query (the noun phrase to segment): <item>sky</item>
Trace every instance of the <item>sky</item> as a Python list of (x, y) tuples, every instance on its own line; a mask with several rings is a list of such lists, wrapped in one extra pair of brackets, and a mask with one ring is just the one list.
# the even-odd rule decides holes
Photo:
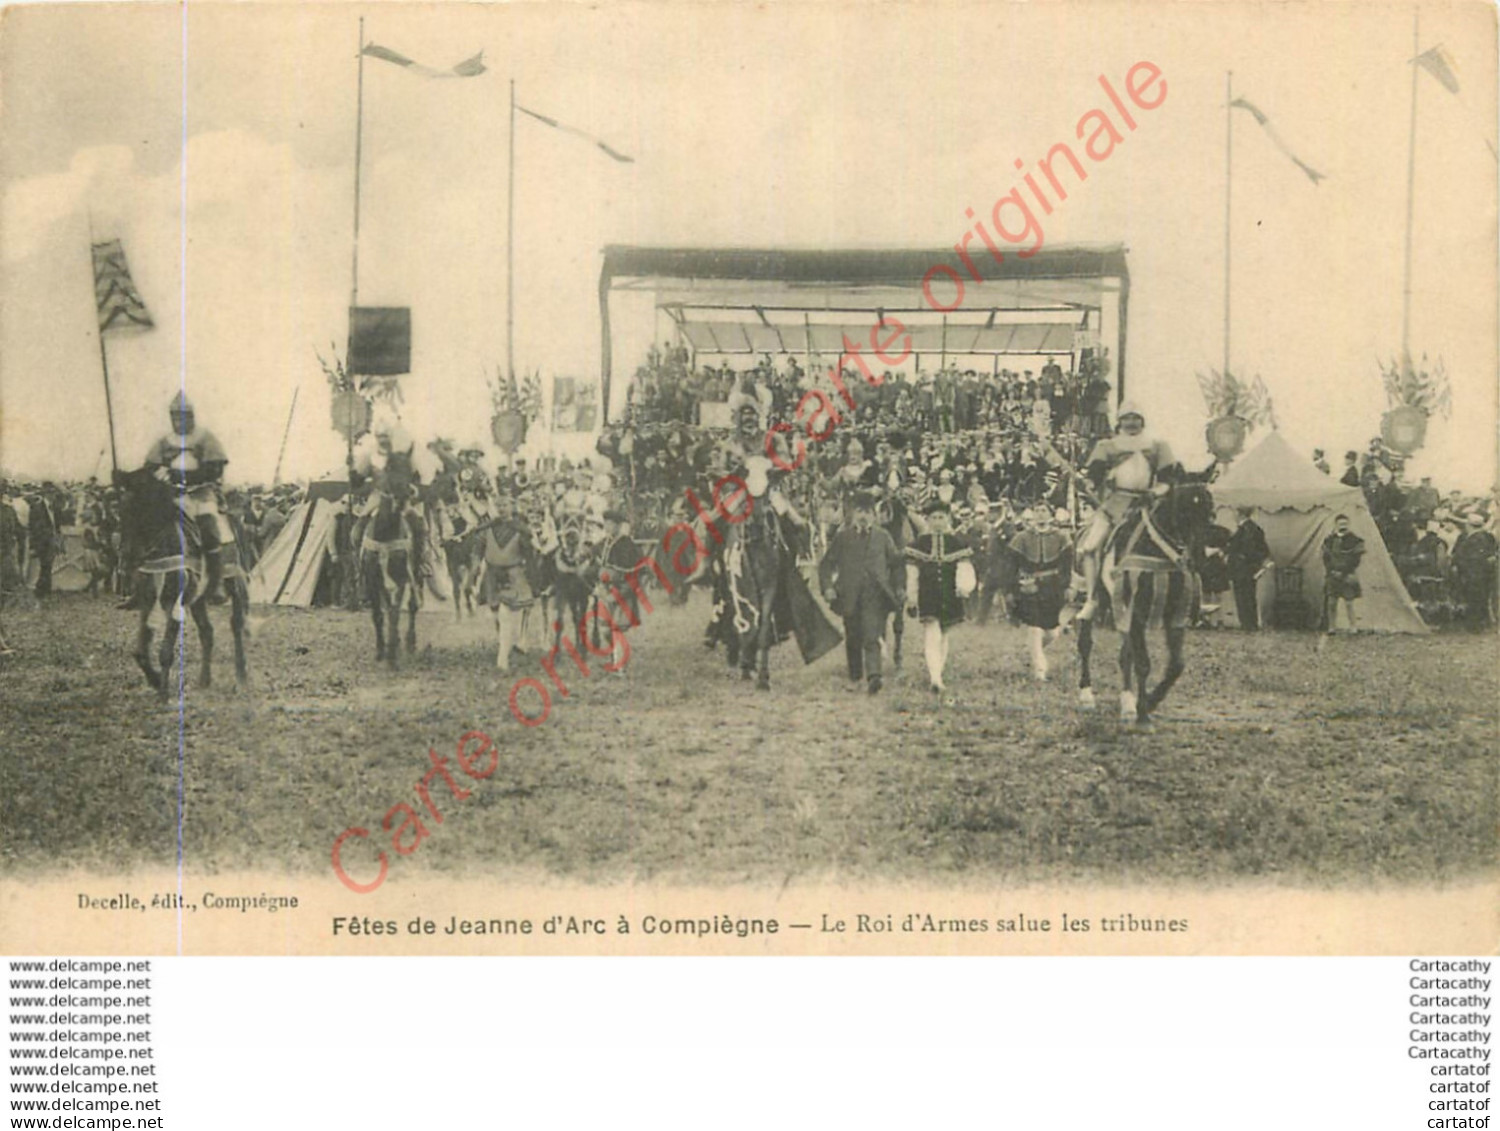
[[(182, 382), (229, 452), (231, 481), (270, 481), (295, 393), (282, 478), (338, 472), (343, 460), (316, 354), (342, 343), (350, 298), (358, 36), (433, 66), (447, 67), (483, 49), (488, 72), (474, 79), (433, 82), (372, 58), (364, 62), (359, 301), (413, 308), (414, 350), (402, 414), (416, 436), (481, 441), (490, 412), (485, 377), (505, 360), (508, 82), (521, 103), (604, 139), (636, 160), (622, 166), (575, 138), (522, 118), (516, 132), (515, 350), (518, 369), (593, 378), (599, 369), (598, 273), (605, 244), (948, 248), (1017, 181), (1016, 159), (1030, 167), (1087, 114), (1142, 59), (1161, 69), (1167, 95), (1044, 221), (1045, 244), (1122, 243), (1129, 249), (1129, 389), (1188, 464), (1204, 463), (1204, 411), (1194, 375), (1220, 365), (1224, 327), (1226, 71), (1300, 158), (1327, 176), (1315, 186), (1245, 113), (1234, 115), (1231, 366), (1271, 388), (1280, 429), (1298, 450), (1364, 448), (1386, 410), (1377, 362), (1399, 351), (1414, 9), (1376, 4), (731, 3), (712, 4), (312, 5), (43, 5), (4, 8), (0, 53), (0, 465), (12, 473), (60, 478), (107, 471), (109, 437), (92, 300), (88, 239), (119, 236), (157, 329), (107, 342), (119, 463), (134, 467), (166, 425), (166, 403)], [(1496, 40), (1494, 6), (1478, 2), (1422, 6), (1420, 46), (1445, 45), (1462, 86), (1457, 96), (1419, 72), (1411, 318), (1412, 351), (1442, 357), (1453, 384), (1453, 419), (1435, 419), (1412, 470), (1445, 485), (1483, 491), (1496, 481), (1497, 407)]]

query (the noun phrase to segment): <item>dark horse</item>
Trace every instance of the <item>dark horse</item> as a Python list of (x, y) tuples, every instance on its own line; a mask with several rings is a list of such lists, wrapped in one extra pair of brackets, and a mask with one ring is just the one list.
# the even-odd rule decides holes
[[(1170, 486), (1165, 495), (1128, 515), (1105, 548), (1101, 584), (1106, 584), (1116, 626), (1123, 632), (1119, 659), (1122, 676), (1120, 704), (1121, 721), (1144, 726), (1185, 669), (1183, 650), (1185, 631), (1195, 605), (1205, 537), (1213, 519), (1213, 500), (1207, 487), (1200, 482), (1183, 482)], [(1168, 650), (1168, 662), (1159, 684), (1146, 690), (1151, 667), (1147, 638), (1148, 627), (1156, 616), (1162, 621)], [(1094, 702), (1089, 664), (1093, 643), (1093, 622), (1079, 620), (1080, 699), (1085, 705)]]
[(407, 649), (410, 654), (416, 650), (416, 614), (420, 604), (421, 570), (426, 536), (425, 525), (409, 506), (415, 496), (415, 477), (408, 460), (394, 454), (375, 481), (375, 510), (358, 521), (353, 542), (359, 547), (361, 575), (375, 628), (378, 661), (387, 660), (393, 670), (399, 666), (400, 619), (403, 606), (408, 610)]
[[(433, 537), (440, 537), (441, 562), (449, 578), (455, 618), (461, 620), (466, 605), (469, 616), (475, 615), (474, 592), (479, 574), (480, 559), (478, 553), (480, 542), (469, 519), (461, 512), (457, 473), (445, 468), (422, 493), (428, 528)], [(437, 517), (441, 508), (447, 511), (446, 529), (440, 528)]]
[(783, 523), (767, 494), (757, 501), (747, 517), (729, 531), (724, 561), (724, 574), (727, 585), (727, 631), (734, 635), (742, 680), (750, 680), (754, 672), (758, 690), (770, 689), (769, 649), (791, 636), (788, 593), (783, 591), (783, 572), (795, 560), (796, 548), (790, 543)]
[[(200, 687), (210, 687), (214, 633), (207, 606), (201, 541), (196, 522), (186, 516), (178, 505), (177, 490), (171, 483), (158, 480), (151, 469), (115, 474), (122, 491), (120, 517), (123, 559), (137, 562), (132, 577), (134, 605), (140, 612), (134, 657), (150, 685), (166, 700), (170, 689), (170, 677), (185, 611), (190, 613), (197, 628), (201, 648)], [(233, 633), (237, 682), (243, 684), (248, 677), (243, 631), (249, 602), (245, 580), (235, 553), (238, 543), (225, 538), (223, 584), (231, 604), (231, 628)], [(166, 622), (155, 664), (151, 653), (152, 619), (159, 609)]]
[[(919, 530), (906, 505), (900, 498), (892, 496), (881, 500), (877, 507), (877, 521), (890, 535), (898, 550), (903, 551), (919, 535)], [(903, 657), (904, 618), (899, 609), (896, 615), (891, 618), (893, 639), (892, 664), (897, 673), (901, 670)]]

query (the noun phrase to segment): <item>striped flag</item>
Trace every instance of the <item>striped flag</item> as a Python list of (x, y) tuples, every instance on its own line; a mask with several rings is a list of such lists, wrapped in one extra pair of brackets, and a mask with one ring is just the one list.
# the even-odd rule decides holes
[(1416, 57), (1413, 61), (1424, 68), (1450, 93), (1457, 94), (1461, 89), (1454, 69), (1452, 57), (1443, 46), (1439, 44)]
[(367, 56), (389, 62), (427, 78), (436, 79), (469, 78), (484, 74), (487, 69), (482, 61), (483, 51), (445, 70), (429, 67), (419, 63), (391, 49), (372, 43), (364, 47), (362, 53)]
[(571, 134), (594, 145), (615, 161), (623, 163), (634, 163), (633, 158), (618, 151), (603, 141), (589, 134), (522, 106), (517, 103), (515, 109), (559, 131)]
[(118, 239), (91, 244), (93, 264), (98, 325), (101, 334), (111, 331), (147, 330), (154, 327), (154, 323), (131, 278), (122, 244)]
[(1267, 116), (1253, 104), (1242, 98), (1236, 98), (1229, 104), (1234, 108), (1242, 109), (1249, 113), (1265, 131), (1272, 141), (1315, 185), (1327, 176), (1320, 173), (1296, 156), (1271, 124)]

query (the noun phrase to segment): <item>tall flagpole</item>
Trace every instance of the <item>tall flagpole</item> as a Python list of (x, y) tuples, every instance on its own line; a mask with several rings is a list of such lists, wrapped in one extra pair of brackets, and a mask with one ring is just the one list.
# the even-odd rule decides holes
[[(363, 67), (365, 40), (363, 30), (364, 19), (360, 16), (358, 32), (357, 79), (352, 261), (350, 315), (352, 332), (353, 309), (358, 306), (358, 267), (362, 149)], [(352, 565), (354, 548), (352, 542), (354, 523), (354, 450), (353, 419), (345, 420), (346, 446), (346, 501), (347, 547), (342, 571), (346, 588), (344, 604), (349, 611), (359, 611), (359, 602), (356, 583), (357, 569)], [(348, 360), (346, 343), (346, 370)]]
[(104, 327), (99, 322), (97, 296), (97, 264), (94, 253), (94, 235), (91, 211), (88, 216), (89, 242), (89, 249), (91, 272), (96, 289), (96, 316), (95, 320), (100, 354), (107, 413), (112, 470), (118, 471), (115, 429), (112, 410), (112, 397), (108, 369)]
[(1418, 83), (1418, 65), (1416, 58), (1420, 53), (1419, 26), (1419, 13), (1414, 9), (1413, 24), (1413, 56), (1411, 64), (1411, 84), (1408, 175), (1403, 288), (1402, 328), (1401, 345), (1403, 364), (1409, 357), (1409, 332), (1411, 292), (1416, 126)]
[(1231, 253), (1232, 155), (1232, 70), (1226, 73), (1226, 158), (1225, 213), (1224, 288), (1223, 347), (1223, 371), (1227, 376), (1230, 372), (1231, 334)]
[(515, 81), (510, 79), (508, 187), (507, 210), (507, 373), (509, 378), (514, 378), (515, 373), (514, 354), (514, 225), (516, 108), (515, 93)]
[(362, 141), (363, 64), (364, 52), (363, 17), (359, 18), (359, 47), (357, 59), (357, 95), (353, 214), (353, 243), (352, 260), (351, 307), (358, 305), (358, 278)]

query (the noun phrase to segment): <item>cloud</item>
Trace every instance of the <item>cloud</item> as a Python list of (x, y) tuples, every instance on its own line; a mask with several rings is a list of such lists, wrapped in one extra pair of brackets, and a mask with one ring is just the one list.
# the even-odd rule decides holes
[(56, 224), (86, 211), (92, 211), (97, 221), (109, 226), (132, 197), (134, 156), (127, 146), (109, 146), (79, 150), (65, 173), (28, 178), (14, 182), (6, 189), (0, 221), (5, 261), (14, 262), (28, 258), (47, 240)]

